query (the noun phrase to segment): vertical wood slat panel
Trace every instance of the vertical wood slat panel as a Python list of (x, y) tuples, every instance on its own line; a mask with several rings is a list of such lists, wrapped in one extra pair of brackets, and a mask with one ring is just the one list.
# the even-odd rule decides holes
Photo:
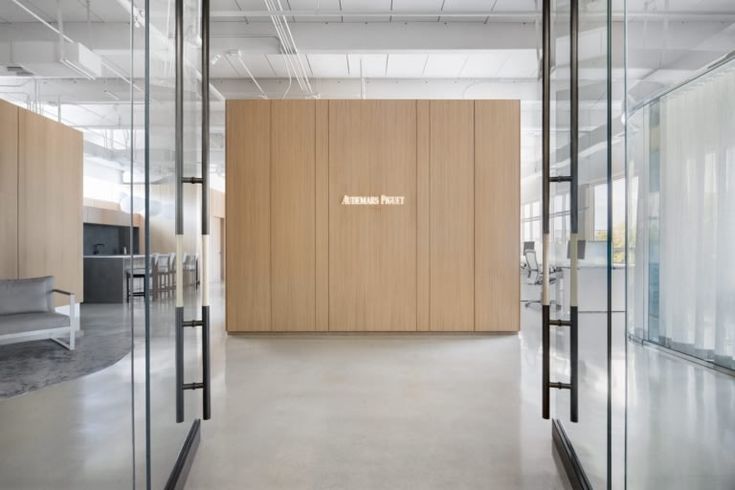
[(416, 172), (417, 208), (417, 330), (424, 331), (430, 330), (430, 196), (430, 131), (429, 127), (430, 109), (430, 101), (420, 99), (417, 103), (417, 168)]
[(271, 331), (271, 266), (270, 193), (270, 150), (271, 106), (269, 101), (228, 101), (226, 105), (227, 132), (226, 155), (226, 249), (229, 253), (226, 263), (228, 280), (226, 289), (227, 309), (227, 328), (230, 332)]
[(316, 283), (315, 210), (315, 102), (311, 100), (285, 100), (271, 104), (271, 325), (271, 329), (280, 332), (315, 330)]
[[(416, 101), (335, 101), (329, 101), (329, 214), (329, 269), (330, 331), (357, 331), (416, 330)], [(345, 206), (340, 204), (343, 195), (382, 195), (405, 195), (405, 204), (401, 206)]]
[(518, 331), (520, 327), (520, 285), (518, 269), (520, 245), (519, 241), (520, 205), (520, 103), (516, 100), (475, 101), (475, 150), (476, 154), (475, 203), (475, 247), (478, 252), (475, 273), (476, 289), (476, 331)]
[(316, 269), (315, 286), (315, 303), (316, 330), (329, 331), (329, 147), (328, 119), (329, 113), (329, 101), (316, 101), (315, 120), (315, 225), (315, 235), (316, 250), (315, 265)]
[[(19, 113), (18, 166), (18, 237), (19, 277), (23, 278), (50, 275), (55, 276), (55, 287), (73, 292), (79, 301), (83, 301), (83, 137), (80, 132), (44, 117), (21, 109)], [(64, 303), (65, 298), (58, 298), (59, 305)]]
[[(299, 329), (314, 318), (314, 330), (471, 330), (510, 331), (518, 329), (519, 282), (517, 275), (519, 204), (519, 106), (517, 101), (481, 101), (401, 101), (414, 110), (391, 110), (389, 101), (317, 101), (313, 113), (314, 145), (304, 151), (313, 155), (313, 314), (303, 301)], [(250, 263), (260, 281), (249, 275), (251, 293), (261, 296), (259, 301), (242, 294), (233, 301), (233, 280), (228, 280), (228, 306), (262, 318), (241, 329), (228, 318), (229, 331), (271, 331), (270, 317), (249, 304), (272, 303), (271, 316), (282, 301), (268, 295), (280, 269), (271, 257), (278, 254), (280, 232), (269, 224), (281, 222), (263, 202), (279, 206), (283, 189), (275, 190), (282, 178), (271, 174), (271, 154), (281, 143), (271, 144), (270, 127), (282, 125), (270, 119), (270, 109), (264, 113), (261, 106), (260, 115), (244, 118), (251, 127), (237, 129), (234, 137), (228, 109), (228, 209), (234, 193), (249, 193), (251, 201), (260, 203), (259, 216), (247, 216), (243, 209), (229, 209), (230, 216), (239, 216), (265, 232), (267, 240), (254, 239), (262, 252)], [(408, 198), (401, 218), (387, 213), (391, 208), (342, 207), (339, 202), (344, 193), (364, 195), (403, 194)], [(230, 169), (233, 138), (258, 162), (246, 179), (251, 187), (234, 189), (237, 170)], [(248, 262), (246, 255), (254, 256), (240, 246), (236, 260)], [(494, 165), (503, 164), (498, 183)], [(346, 161), (351, 160), (348, 173), (340, 174)], [(396, 229), (407, 230), (406, 236), (393, 236)], [(227, 222), (231, 233), (239, 224)], [(282, 104), (250, 101), (243, 104)], [(404, 161), (414, 162), (410, 169), (404, 168)], [(308, 186), (301, 190), (308, 200)], [(305, 211), (289, 205), (297, 214)], [(258, 235), (244, 229), (242, 235)], [(307, 252), (299, 260), (306, 264)], [(410, 264), (414, 271), (401, 269)], [(346, 182), (352, 190), (341, 189)], [(336, 113), (330, 106), (341, 107)]]
[(275, 331), (315, 331), (315, 285), (316, 281), (315, 266), (315, 101), (288, 100), (271, 104), (271, 185), (270, 196), (271, 228), (271, 292), (272, 296), (271, 329)]
[(18, 279), (18, 139), (18, 108), (10, 103), (0, 100), (0, 279)]
[(431, 100), (430, 105), (430, 327), (432, 331), (474, 331), (474, 283), (475, 255), (474, 230), (474, 106), (472, 101), (445, 101)]

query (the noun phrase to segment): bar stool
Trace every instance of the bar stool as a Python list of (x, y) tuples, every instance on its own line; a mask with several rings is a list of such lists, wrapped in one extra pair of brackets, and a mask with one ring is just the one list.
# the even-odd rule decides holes
[(198, 258), (198, 254), (188, 254), (188, 253), (184, 255), (182, 266), (182, 272), (187, 275), (188, 280), (187, 283), (188, 285), (192, 284), (191, 279), (192, 272), (194, 276), (193, 284), (198, 288), (199, 284)]
[(158, 268), (160, 280), (160, 292), (166, 292), (166, 293), (175, 291), (175, 263), (176, 253), (171, 253), (169, 254), (161, 254), (158, 259)]
[[(145, 281), (146, 270), (142, 264), (136, 264), (137, 260), (133, 259), (132, 266), (126, 269), (126, 301), (129, 302), (131, 297), (141, 297), (145, 295), (145, 288), (138, 290), (135, 289), (135, 281), (141, 279)], [(158, 292), (157, 283), (158, 272), (157, 271), (157, 256), (153, 255), (150, 257), (149, 268), (149, 272), (151, 280), (151, 288), (153, 296), (156, 297)]]

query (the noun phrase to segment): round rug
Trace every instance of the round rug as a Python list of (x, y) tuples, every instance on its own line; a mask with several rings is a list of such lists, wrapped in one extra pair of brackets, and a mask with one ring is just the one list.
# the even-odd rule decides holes
[(40, 340), (0, 346), (0, 398), (13, 397), (51, 385), (85, 376), (105, 368), (117, 362), (130, 352), (131, 344), (131, 336), (127, 319), (129, 318), (123, 305), (82, 305), (81, 309), (80, 322), (83, 335), (77, 338), (75, 351), (71, 351), (50, 340)]

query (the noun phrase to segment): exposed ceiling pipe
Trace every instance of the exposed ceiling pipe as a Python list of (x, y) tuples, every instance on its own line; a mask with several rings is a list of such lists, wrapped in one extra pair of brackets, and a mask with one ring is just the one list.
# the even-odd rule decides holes
[(366, 99), (366, 83), (364, 75), (363, 64), (363, 58), (361, 55), (360, 60), (360, 68), (361, 90), (361, 99)]
[[(309, 91), (309, 95), (313, 95), (313, 91), (311, 85), (309, 81), (308, 72), (305, 67), (302, 59), (299, 53), (294, 40), (291, 30), (287, 21), (285, 17), (282, 19), (286, 32), (288, 36), (287, 38), (291, 44), (292, 52), (296, 59), (301, 69), (304, 81), (307, 86)], [(281, 0), (276, 0), (278, 6), (279, 12), (284, 10), (281, 3)]]
[(263, 0), (268, 11), (274, 14), (270, 17), (286, 58), (301, 89), (307, 96), (314, 97), (314, 92), (310, 83), (308, 73), (304, 65), (295, 43), (294, 39), (286, 18), (275, 14), (279, 12), (283, 12), (283, 8), (280, 0), (268, 0)]
[(240, 64), (245, 70), (253, 83), (257, 87), (260, 92), (262, 97), (267, 99), (268, 97), (262, 87), (254, 76), (249, 68), (243, 59), (241, 54), (238, 50), (237, 57)]
[[(293, 62), (289, 56), (290, 47), (288, 45), (282, 25), (281, 19), (274, 16), (271, 19), (282, 50), (285, 54), (285, 60), (291, 67), (297, 79), (297, 81), (302, 91), (306, 91), (305, 85)], [(264, 0), (268, 9), (270, 10), (272, 5), (268, 0)]]
[(284, 63), (284, 67), (285, 66), (288, 73), (289, 80), (288, 85), (281, 98), (282, 100), (285, 99), (290, 90), (292, 86), (292, 75), (290, 70), (288, 66), (288, 64)]
[(145, 11), (141, 8), (135, 7), (132, 2), (132, 0), (117, 0), (117, 2), (127, 13), (132, 15), (135, 27), (143, 27), (145, 24)]
[[(271, 19), (278, 38), (287, 63), (289, 64), (293, 72), (303, 93), (307, 91), (307, 87), (302, 76), (290, 55), (292, 50), (283, 25), (285, 19), (273, 16)], [(272, 7), (275, 12), (275, 7), (270, 0), (265, 0), (267, 6), (270, 10)]]

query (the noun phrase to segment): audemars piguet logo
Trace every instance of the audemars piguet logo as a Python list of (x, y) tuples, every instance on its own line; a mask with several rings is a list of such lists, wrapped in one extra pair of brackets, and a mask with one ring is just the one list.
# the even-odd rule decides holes
[(344, 195), (341, 201), (342, 205), (373, 206), (393, 206), (404, 205), (405, 201), (405, 196), (392, 196), (386, 195), (364, 196), (356, 196)]

